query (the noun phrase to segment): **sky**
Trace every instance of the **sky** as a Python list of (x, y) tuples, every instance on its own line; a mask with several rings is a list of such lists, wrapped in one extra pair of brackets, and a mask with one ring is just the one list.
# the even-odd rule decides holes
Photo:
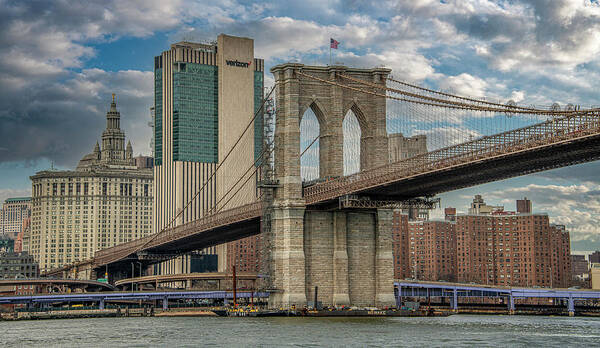
[[(394, 0), (352, 0), (256, 1), (232, 0), (212, 1), (121, 0), (91, 1), (0, 0), (0, 163), (0, 199), (31, 194), (29, 176), (49, 167), (72, 169), (84, 154), (91, 152), (103, 129), (112, 93), (116, 93), (124, 130), (136, 154), (150, 154), (149, 110), (153, 102), (153, 57), (179, 40), (201, 41), (212, 40), (220, 33), (255, 38), (255, 56), (265, 59), (266, 70), (277, 64), (290, 61), (323, 65), (329, 62), (329, 38), (341, 42), (334, 59), (347, 65), (361, 67), (385, 66), (392, 69), (394, 78), (432, 88), (469, 96), (537, 105), (600, 105), (600, 6), (596, 0)], [(571, 233), (572, 249), (579, 253), (600, 249), (600, 180), (598, 163), (590, 163), (478, 186), (441, 195), (442, 207), (453, 206), (465, 213), (474, 194), (482, 194), (489, 204), (505, 206), (507, 210), (515, 210), (515, 200), (526, 196), (533, 201), (534, 212), (548, 213), (552, 223), (565, 224)], [(265, 76), (266, 85), (274, 83), (268, 71)]]

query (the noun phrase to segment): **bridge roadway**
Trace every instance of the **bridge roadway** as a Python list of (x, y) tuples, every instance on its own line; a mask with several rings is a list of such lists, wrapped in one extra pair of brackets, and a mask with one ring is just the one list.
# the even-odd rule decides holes
[(503, 298), (507, 300), (508, 308), (511, 312), (515, 310), (515, 299), (540, 298), (544, 298), (561, 299), (567, 301), (567, 308), (571, 316), (575, 313), (575, 300), (600, 300), (600, 291), (585, 289), (567, 289), (545, 288), (510, 287), (440, 282), (403, 280), (398, 280), (393, 283), (396, 290), (396, 302), (398, 307), (401, 303), (403, 297), (435, 297), (450, 298), (451, 305), (452, 309), (458, 310), (459, 298), (478, 297), (482, 297)]
[[(357, 194), (375, 199), (400, 200), (433, 195), (479, 184), (542, 171), (596, 160), (600, 158), (600, 119), (598, 113), (579, 113), (558, 118), (434, 151), (404, 160), (304, 188), (303, 194), (309, 209), (321, 209), (333, 206), (339, 198), (351, 194)], [(149, 263), (158, 262), (176, 255), (242, 238), (260, 233), (260, 218), (264, 209), (260, 201), (201, 218), (196, 221), (168, 229), (160, 233), (98, 251), (93, 259), (82, 262), (74, 267), (85, 267), (90, 265), (94, 268), (135, 259)], [(75, 266), (69, 265), (47, 273), (56, 274)]]

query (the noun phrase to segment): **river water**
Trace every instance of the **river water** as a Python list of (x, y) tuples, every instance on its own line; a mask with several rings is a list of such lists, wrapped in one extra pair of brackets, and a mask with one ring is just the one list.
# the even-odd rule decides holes
[(54, 347), (120, 347), (145, 346), (175, 347), (218, 346), (237, 347), (322, 346), (345, 347), (413, 346), (424, 347), (446, 346), (507, 347), (592, 347), (600, 345), (600, 318), (564, 317), (455, 315), (442, 318), (234, 318), (190, 317), (169, 318), (165, 317), (74, 319), (7, 322), (0, 322), (0, 347)]

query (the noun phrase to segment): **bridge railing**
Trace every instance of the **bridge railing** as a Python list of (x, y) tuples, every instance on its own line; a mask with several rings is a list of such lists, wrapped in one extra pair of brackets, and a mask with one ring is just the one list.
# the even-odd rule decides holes
[(167, 229), (161, 232), (128, 242), (117, 245), (113, 247), (100, 250), (95, 253), (94, 262), (96, 266), (112, 262), (121, 259), (138, 251), (150, 248), (192, 235), (204, 231), (238, 222), (259, 216), (262, 211), (262, 203), (260, 201), (230, 209), (214, 214), (207, 215), (197, 220)]
[(598, 113), (587, 112), (574, 114), (550, 120), (533, 125), (474, 140), (469, 142), (447, 147), (410, 158), (347, 176), (304, 188), (304, 196), (307, 204), (312, 204), (322, 201), (330, 200), (343, 195), (357, 192), (406, 178), (465, 164), (489, 159), (494, 157), (568, 140), (599, 133), (600, 127), (600, 119)]

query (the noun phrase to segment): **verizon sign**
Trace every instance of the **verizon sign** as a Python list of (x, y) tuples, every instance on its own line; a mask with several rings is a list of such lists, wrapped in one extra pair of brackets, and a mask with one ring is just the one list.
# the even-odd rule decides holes
[(226, 64), (230, 66), (234, 66), (238, 67), (247, 68), (251, 65), (251, 62), (241, 62), (237, 60), (226, 60)]

